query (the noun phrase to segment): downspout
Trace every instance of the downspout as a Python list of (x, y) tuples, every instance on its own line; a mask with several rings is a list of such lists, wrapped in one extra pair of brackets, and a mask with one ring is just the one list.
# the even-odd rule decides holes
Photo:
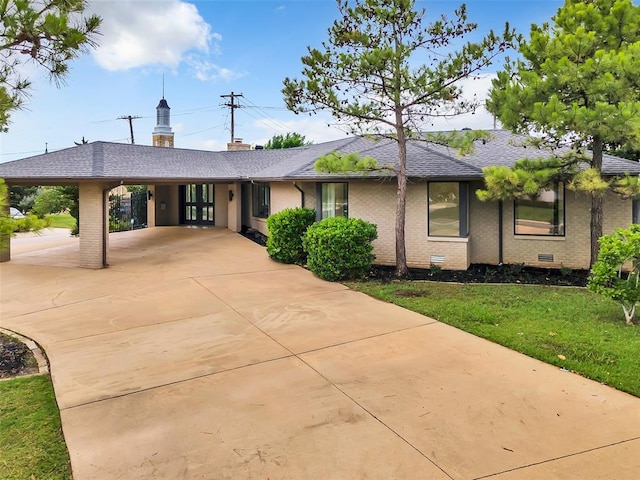
[(295, 180), (292, 185), (300, 192), (301, 196), (301, 207), (305, 208), (305, 192), (300, 188), (296, 182)]
[(498, 240), (498, 256), (499, 254), (498, 262), (499, 266), (503, 264), (503, 201), (499, 199), (498, 206), (498, 213), (499, 215), (498, 222), (499, 235)]

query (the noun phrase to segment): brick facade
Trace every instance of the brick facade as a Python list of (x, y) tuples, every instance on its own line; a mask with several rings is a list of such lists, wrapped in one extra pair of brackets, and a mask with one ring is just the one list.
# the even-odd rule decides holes
[[(407, 262), (410, 267), (429, 268), (433, 263), (444, 269), (466, 269), (471, 263), (483, 263), (497, 265), (499, 261), (499, 202), (480, 202), (474, 192), (482, 186), (481, 182), (471, 182), (469, 186), (469, 237), (428, 237), (427, 192), (427, 182), (421, 181), (408, 184), (405, 237), (407, 254)], [(564, 237), (514, 235), (514, 212), (513, 201), (503, 201), (503, 262), (550, 268), (566, 267), (584, 269), (589, 267), (590, 253), (590, 201), (587, 196), (567, 191), (565, 197), (565, 223), (566, 233)], [(350, 181), (349, 186), (349, 217), (361, 218), (377, 225), (378, 239), (374, 241), (374, 251), (378, 265), (395, 265), (395, 247), (396, 181)], [(632, 202), (608, 193), (604, 200), (604, 233), (611, 233), (616, 228), (627, 228), (632, 219)], [(290, 182), (271, 182), (271, 198), (272, 214), (285, 208), (300, 206), (300, 194)], [(306, 181), (303, 185), (306, 206), (315, 207), (315, 183)], [(251, 226), (266, 234), (266, 226), (263, 219), (253, 219)], [(552, 262), (539, 260), (539, 255), (544, 259), (554, 258)]]
[(174, 133), (166, 134), (168, 133), (160, 134), (154, 133), (152, 136), (152, 142), (153, 146), (159, 147), (170, 148), (174, 148)]

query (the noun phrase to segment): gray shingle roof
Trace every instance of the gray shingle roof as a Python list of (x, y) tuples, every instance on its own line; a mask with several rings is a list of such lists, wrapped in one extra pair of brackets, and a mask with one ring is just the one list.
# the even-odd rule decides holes
[[(397, 164), (397, 144), (391, 139), (366, 137), (348, 137), (342, 139), (320, 144), (281, 150), (262, 150), (219, 152), (179, 149), (101, 142), (96, 142), (10, 162), (0, 164), (0, 177), (15, 182), (69, 183), (84, 180), (98, 179), (107, 181), (148, 183), (204, 181), (212, 182), (250, 179), (263, 180), (287, 179), (291, 180), (341, 178), (383, 177), (392, 176), (390, 172), (374, 173), (321, 174), (315, 171), (313, 166), (317, 157), (336, 150), (346, 153), (358, 152), (376, 158), (381, 165)], [(512, 165), (517, 160), (524, 157), (534, 158), (549, 156), (546, 152), (522, 145), (524, 139), (504, 131), (492, 131), (492, 139), (485, 143), (478, 141), (472, 154), (460, 157), (455, 149), (418, 141), (409, 141), (407, 148), (409, 176), (415, 178), (481, 178), (483, 167), (493, 165)], [(640, 163), (605, 155), (603, 169), (605, 174), (614, 175), (625, 173), (640, 174)]]

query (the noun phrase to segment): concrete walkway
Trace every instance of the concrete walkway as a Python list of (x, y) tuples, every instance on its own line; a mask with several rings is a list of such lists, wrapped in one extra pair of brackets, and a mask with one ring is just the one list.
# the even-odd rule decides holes
[(301, 268), (273, 263), (260, 246), (225, 230), (166, 227), (111, 235), (111, 268), (96, 271), (77, 269), (78, 240), (14, 251), (13, 261), (0, 265), (1, 297), (1, 325), (38, 340), (48, 355), (75, 479), (481, 479), (638, 479), (640, 470), (640, 399), (562, 371), (417, 314), (366, 297), (339, 284), (323, 282)]

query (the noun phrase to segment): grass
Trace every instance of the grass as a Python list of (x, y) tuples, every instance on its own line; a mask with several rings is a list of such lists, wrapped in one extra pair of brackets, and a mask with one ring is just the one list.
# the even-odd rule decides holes
[(640, 350), (640, 326), (625, 326), (622, 308), (612, 301), (581, 288), (554, 287), (525, 285), (482, 285), (408, 281), (390, 283), (368, 282), (353, 282), (349, 287), (379, 299), (399, 305), (543, 361), (566, 369), (640, 397), (640, 378), (637, 361)]
[(0, 382), (0, 473), (2, 480), (47, 479), (72, 479), (67, 449), (62, 435), (59, 413), (50, 378), (47, 374), (29, 377), (19, 378)]
[(76, 226), (76, 221), (74, 217), (67, 213), (63, 213), (59, 214), (52, 214), (45, 216), (49, 227), (56, 228), (65, 228), (72, 229)]

